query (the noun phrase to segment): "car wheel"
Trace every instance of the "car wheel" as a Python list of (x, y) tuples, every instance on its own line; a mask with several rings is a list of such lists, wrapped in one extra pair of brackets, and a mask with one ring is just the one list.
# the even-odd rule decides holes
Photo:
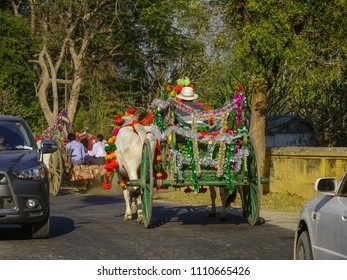
[(39, 222), (34, 223), (27, 225), (24, 226), (24, 228), (32, 239), (42, 239), (47, 238), (49, 237), (50, 229), (50, 214), (49, 209), (44, 220)]
[(296, 249), (296, 258), (294, 259), (301, 260), (312, 260), (313, 258), (311, 246), (311, 244), (308, 232), (307, 231), (303, 231), (300, 235), (297, 242)]

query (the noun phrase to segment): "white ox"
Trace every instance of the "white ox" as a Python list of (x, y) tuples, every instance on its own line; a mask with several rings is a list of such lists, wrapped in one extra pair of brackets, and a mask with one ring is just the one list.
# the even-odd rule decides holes
[[(141, 161), (143, 144), (146, 138), (150, 140), (152, 155), (152, 163), (154, 154), (155, 144), (151, 137), (149, 126), (144, 126), (139, 123), (132, 123), (138, 120), (131, 115), (127, 117), (123, 117), (124, 124), (117, 134), (116, 142), (115, 143), (117, 148), (115, 153), (118, 163), (117, 173), (120, 180), (124, 179), (127, 183), (130, 180), (134, 180), (138, 179), (139, 169), (141, 165)], [(141, 206), (141, 200), (140, 189), (136, 187), (130, 187), (128, 186), (123, 188), (123, 192), (126, 208), (124, 216), (124, 220), (133, 220), (133, 214), (137, 212), (137, 221), (142, 224), (143, 220), (143, 216)], [(224, 221), (226, 218), (226, 208), (235, 200), (237, 192), (236, 189), (234, 194), (230, 194), (226, 187), (218, 187), (222, 204), (222, 210), (219, 219)], [(216, 192), (215, 187), (209, 186), (212, 206), (209, 215), (211, 217), (215, 217), (216, 213)]]
[[(125, 122), (119, 131), (115, 142), (116, 148), (116, 156), (118, 163), (118, 169), (117, 171), (119, 179), (127, 182), (130, 180), (134, 180), (138, 179), (139, 169), (141, 165), (141, 161), (143, 144), (146, 138), (150, 140), (152, 154), (154, 154), (155, 143), (151, 138), (149, 126), (144, 126), (136, 122), (136, 118), (131, 117), (122, 117)], [(127, 186), (123, 188), (123, 193), (125, 201), (126, 207), (124, 216), (124, 220), (132, 220), (133, 214), (137, 212), (137, 221), (142, 224), (143, 220), (143, 217), (141, 205), (141, 201), (140, 188)]]

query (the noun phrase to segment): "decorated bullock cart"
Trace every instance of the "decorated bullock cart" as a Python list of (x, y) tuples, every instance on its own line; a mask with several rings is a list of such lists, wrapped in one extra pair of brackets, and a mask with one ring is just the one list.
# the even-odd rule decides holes
[(49, 170), (50, 192), (51, 196), (56, 196), (60, 191), (64, 178), (70, 181), (87, 180), (97, 178), (103, 176), (105, 172), (103, 165), (73, 165), (71, 161), (71, 155), (66, 150), (66, 135), (72, 131), (72, 125), (68, 117), (65, 109), (62, 109), (56, 118), (43, 133), (38, 139), (38, 145), (42, 145), (40, 140), (45, 139), (54, 140), (58, 147), (57, 151), (51, 154), (44, 154), (43, 160)]
[[(145, 227), (150, 227), (152, 218), (153, 192), (156, 189), (172, 187), (177, 188), (185, 188), (185, 192), (204, 192), (208, 186), (227, 188), (230, 193), (240, 192), (243, 215), (251, 225), (255, 225), (259, 219), (260, 203), (262, 190), (258, 167), (256, 148), (248, 130), (248, 124), (245, 116), (246, 108), (246, 100), (241, 86), (236, 87), (234, 98), (223, 107), (215, 110), (208, 109), (199, 110), (178, 101), (172, 93), (172, 87), (167, 86), (162, 90), (163, 98), (152, 101), (153, 113), (155, 120), (151, 127), (151, 135), (156, 144), (155, 152), (151, 150), (150, 140), (146, 139), (143, 145), (139, 179), (129, 181), (128, 185), (140, 187), (141, 191), (143, 219)], [(178, 111), (183, 111), (190, 115), (190, 121), (180, 115)]]

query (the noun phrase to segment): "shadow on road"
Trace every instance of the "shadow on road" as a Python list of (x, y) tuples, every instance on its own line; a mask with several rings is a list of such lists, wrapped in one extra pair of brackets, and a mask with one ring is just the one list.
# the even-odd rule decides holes
[[(234, 208), (228, 209), (227, 218), (226, 220), (220, 220), (218, 211), (215, 217), (209, 217), (209, 206), (191, 206), (187, 205), (183, 206), (179, 206), (169, 205), (170, 206), (162, 205), (158, 206), (154, 205), (152, 212), (152, 223), (151, 227), (154, 228), (159, 227), (169, 222), (179, 222), (183, 224), (195, 224), (199, 225), (218, 224), (233, 224), (235, 225), (248, 224), (247, 218), (243, 218), (242, 209), (238, 208)], [(260, 217), (258, 222), (256, 226), (260, 225), (265, 224), (265, 219)]]
[[(50, 234), (50, 238), (58, 237), (59, 236), (64, 235), (73, 231), (77, 228), (74, 224), (73, 220), (69, 218), (56, 216), (52, 216), (50, 217), (51, 223)], [(0, 225), (0, 230), (1, 232), (0, 237), (0, 241), (7, 240), (19, 240), (32, 239), (28, 235), (25, 230), (23, 230), (21, 226), (17, 225)]]
[(67, 234), (75, 230), (77, 228), (76, 227), (73, 220), (69, 218), (65, 217), (57, 216), (51, 216), (51, 231), (50, 238), (53, 238)]
[(6, 240), (21, 240), (26, 239), (26, 237), (24, 231), (23, 231), (21, 226), (13, 225), (0, 225), (0, 230), (1, 234), (0, 235), (0, 239), (1, 241)]

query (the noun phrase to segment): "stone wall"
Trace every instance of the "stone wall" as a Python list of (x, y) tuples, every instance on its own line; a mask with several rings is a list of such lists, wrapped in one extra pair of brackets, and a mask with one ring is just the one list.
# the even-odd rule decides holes
[(264, 193), (271, 192), (286, 192), (295, 193), (308, 199), (317, 194), (312, 187), (316, 179), (320, 177), (333, 177), (338, 178), (347, 171), (347, 147), (338, 148), (312, 147), (282, 147), (280, 148), (271, 148), (266, 150), (266, 175), (269, 179), (269, 183), (263, 185)]

